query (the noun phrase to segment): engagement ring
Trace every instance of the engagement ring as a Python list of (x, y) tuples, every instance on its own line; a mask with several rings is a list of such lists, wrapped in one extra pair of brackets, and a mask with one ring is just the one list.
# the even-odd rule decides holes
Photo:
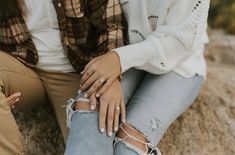
[(99, 79), (102, 84), (105, 80), (103, 78), (99, 78)]

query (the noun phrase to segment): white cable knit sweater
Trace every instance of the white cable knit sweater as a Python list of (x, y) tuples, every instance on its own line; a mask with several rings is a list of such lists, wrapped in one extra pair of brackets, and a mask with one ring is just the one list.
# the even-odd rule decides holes
[(204, 47), (207, 42), (208, 44), (208, 37), (206, 31), (209, 6), (209, 0), (120, 0), (123, 8), (124, 14), (128, 23), (128, 27), (129, 45), (115, 49), (119, 56), (121, 61), (122, 73), (132, 67), (146, 71), (155, 74), (164, 74), (168, 72), (173, 71), (185, 77), (193, 77), (195, 74), (202, 75), (205, 79), (206, 75), (206, 65), (204, 57)]

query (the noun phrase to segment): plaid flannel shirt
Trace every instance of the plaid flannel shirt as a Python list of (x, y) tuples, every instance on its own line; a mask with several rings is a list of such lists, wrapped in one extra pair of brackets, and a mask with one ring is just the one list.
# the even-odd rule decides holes
[[(83, 70), (84, 66), (94, 57), (104, 54), (113, 49), (124, 45), (123, 36), (123, 25), (121, 8), (119, 0), (52, 0), (57, 13), (57, 16), (60, 29), (62, 42), (64, 46), (69, 59), (74, 68), (79, 72)], [(9, 18), (8, 20), (0, 23), (0, 50), (9, 54), (28, 65), (36, 65), (38, 61), (38, 54), (35, 46), (31, 38), (30, 32), (27, 28), (23, 15)]]

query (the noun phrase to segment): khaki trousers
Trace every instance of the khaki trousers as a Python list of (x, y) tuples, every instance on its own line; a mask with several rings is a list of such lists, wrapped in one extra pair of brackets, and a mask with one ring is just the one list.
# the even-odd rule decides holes
[(65, 141), (67, 139), (68, 131), (66, 125), (66, 118), (65, 109), (61, 106), (65, 105), (67, 100), (75, 95), (78, 89), (81, 76), (77, 73), (66, 73), (50, 71), (44, 71), (39, 69), (28, 67), (23, 64), (19, 61), (11, 56), (0, 51), (0, 126), (0, 155), (24, 155), (24, 150), (22, 140), (23, 140), (9, 106), (6, 102), (5, 98), (10, 95), (16, 92), (21, 92), (20, 101), (16, 104), (16, 108), (22, 109), (40, 105), (46, 103), (51, 103), (53, 108)]

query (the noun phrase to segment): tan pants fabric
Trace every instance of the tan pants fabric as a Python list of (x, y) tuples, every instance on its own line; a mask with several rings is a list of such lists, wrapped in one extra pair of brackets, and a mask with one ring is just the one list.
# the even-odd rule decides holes
[(11, 110), (5, 99), (7, 95), (8, 96), (16, 92), (21, 92), (20, 101), (16, 104), (16, 108), (27, 108), (33, 106), (38, 106), (45, 103), (51, 103), (58, 121), (62, 133), (65, 140), (67, 139), (68, 131), (66, 125), (66, 118), (65, 109), (61, 106), (65, 105), (67, 100), (75, 95), (78, 89), (81, 76), (77, 73), (67, 73), (51, 71), (46, 71), (35, 68), (28, 67), (23, 64), (14, 58), (0, 51), (0, 126), (0, 155), (24, 155), (23, 150), (22, 137), (19, 131), (13, 115), (12, 116)]

